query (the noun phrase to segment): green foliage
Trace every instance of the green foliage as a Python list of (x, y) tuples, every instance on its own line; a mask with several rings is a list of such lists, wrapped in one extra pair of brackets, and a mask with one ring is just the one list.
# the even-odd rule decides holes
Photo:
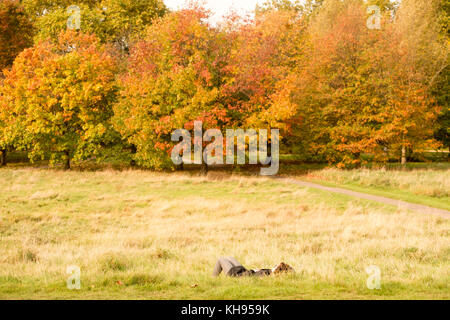
[(302, 5), (302, 1), (297, 0), (293, 1), (287, 0), (267, 0), (261, 5), (257, 4), (255, 10), (256, 14), (259, 14), (274, 10), (279, 10), (279, 11), (283, 10), (301, 12), (304, 10), (304, 5)]
[(92, 1), (88, 0), (74, 2), (69, 0), (38, 2), (31, 0), (29, 1), (25, 0), (25, 5), (29, 11), (37, 13), (36, 19), (37, 33), (35, 39), (38, 40), (50, 38), (56, 41), (59, 33), (67, 28), (67, 21), (70, 15), (66, 9), (71, 5), (76, 5), (80, 8), (81, 20), (81, 30), (85, 33), (95, 33), (103, 43), (113, 43), (122, 50), (127, 51), (132, 41), (139, 37), (145, 29), (145, 27), (151, 24), (154, 18), (164, 15), (167, 10), (162, 0), (112, 0)]
[(438, 105), (442, 108), (438, 118), (438, 128), (435, 133), (435, 138), (442, 143), (444, 147), (449, 148), (450, 146), (450, 67), (447, 67), (439, 76), (435, 86), (433, 92), (436, 98)]
[[(60, 32), (67, 29), (67, 22), (70, 16), (66, 7), (55, 7), (51, 9), (50, 8), (48, 13), (38, 18), (35, 23), (36, 25), (37, 33), (35, 37), (35, 42), (51, 39), (56, 42), (57, 42)], [(85, 33), (93, 33), (97, 35), (102, 42), (106, 42), (107, 38), (107, 34), (103, 22), (104, 17), (102, 11), (96, 8), (92, 8), (85, 4), (78, 4), (81, 15), (81, 30)]]
[(132, 41), (143, 35), (144, 30), (151, 24), (155, 18), (160, 17), (167, 13), (167, 10), (162, 0), (102, 0), (101, 4), (104, 15), (104, 27), (108, 41), (111, 41), (116, 44), (121, 49), (128, 50)]
[[(444, 147), (450, 148), (450, 68), (447, 61), (447, 65), (438, 76), (433, 88), (433, 94), (437, 101), (438, 105), (442, 107), (438, 120), (438, 128), (435, 133), (435, 138), (442, 143)], [(440, 12), (439, 19), (440, 25), (442, 26), (441, 33), (446, 40), (448, 45), (450, 38), (450, 0), (441, 0), (439, 8)]]

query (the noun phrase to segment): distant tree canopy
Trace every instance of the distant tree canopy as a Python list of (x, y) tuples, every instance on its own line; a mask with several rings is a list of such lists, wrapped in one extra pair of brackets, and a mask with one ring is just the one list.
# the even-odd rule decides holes
[[(171, 131), (181, 128), (192, 130), (194, 120), (201, 120), (205, 128), (279, 128), (284, 151), (303, 155), (304, 160), (329, 162), (344, 167), (358, 166), (367, 161), (387, 161), (393, 157), (405, 162), (408, 154), (449, 145), (449, 47), (449, 0), (367, 0), (310, 0), (306, 1), (270, 0), (255, 9), (255, 18), (243, 18), (233, 14), (215, 27), (208, 22), (209, 12), (194, 2), (182, 10), (169, 12), (161, 0), (105, 0), (99, 1), (37, 0), (7, 1), (0, 2), (1, 51), (0, 60), (2, 68), (10, 67), (0, 79), (0, 151), (10, 147), (27, 150), (32, 159), (50, 155), (54, 161), (80, 160), (101, 154), (112, 145), (122, 152), (131, 152), (130, 158), (141, 166), (158, 169), (173, 168), (169, 155), (172, 148)], [(68, 30), (68, 19), (79, 19), (78, 24)], [(67, 8), (75, 4), (80, 10), (79, 17)], [(372, 5), (378, 6), (380, 10), (367, 10)]]
[(85, 0), (76, 1), (68, 0), (48, 0), (44, 1), (28, 0), (22, 0), (23, 4), (27, 11), (35, 22), (37, 31), (35, 37), (36, 40), (50, 38), (56, 40), (61, 30), (65, 29), (67, 25), (67, 21), (72, 13), (68, 10), (69, 6), (75, 5), (80, 8), (80, 30), (85, 33), (95, 33), (100, 40), (105, 43), (108, 42), (116, 44), (119, 49), (128, 50), (130, 45), (130, 41), (137, 38), (152, 22), (154, 18), (162, 16), (167, 12), (167, 10), (162, 0), (103, 0), (99, 1)]
[(431, 138), (439, 108), (430, 94), (429, 85), (433, 78), (447, 62), (446, 57), (448, 49), (439, 34), (438, 25), (433, 22), (436, 18), (436, 1), (424, 2), (412, 0), (404, 0), (394, 22), (387, 11), (382, 17), (382, 27), (379, 31), (366, 28), (365, 24), (367, 17), (365, 8), (360, 1), (326, 1), (310, 24), (312, 49), (308, 61), (312, 62), (298, 72), (300, 86), (293, 92), (297, 96), (299, 108), (306, 107), (305, 119), (312, 118), (315, 125), (307, 124), (307, 137), (315, 137), (308, 144), (316, 153), (324, 155), (330, 161), (345, 164), (361, 164), (361, 153), (369, 153), (379, 160), (387, 160), (387, 150), (401, 150), (404, 158), (407, 149), (423, 150), (436, 147)]
[(32, 24), (25, 11), (18, 1), (14, 0), (2, 0), (0, 3), (0, 74), (3, 69), (11, 65), (18, 54), (24, 49), (32, 45), (33, 29)]
[[(450, 148), (450, 65), (449, 61), (450, 57), (447, 56), (447, 63), (444, 69), (437, 76), (433, 88), (433, 93), (438, 103), (442, 108), (438, 120), (438, 127), (435, 134), (437, 140), (442, 142), (445, 147)], [(441, 34), (450, 44), (450, 0), (441, 0), (439, 7), (439, 21), (441, 28)]]

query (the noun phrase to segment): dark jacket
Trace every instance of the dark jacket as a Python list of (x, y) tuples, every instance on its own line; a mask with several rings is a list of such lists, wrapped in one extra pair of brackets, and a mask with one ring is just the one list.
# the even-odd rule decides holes
[(235, 277), (248, 276), (263, 276), (272, 274), (270, 269), (262, 269), (255, 272), (254, 270), (247, 270), (245, 267), (241, 266), (236, 266), (234, 267), (233, 267), (228, 271), (227, 276)]

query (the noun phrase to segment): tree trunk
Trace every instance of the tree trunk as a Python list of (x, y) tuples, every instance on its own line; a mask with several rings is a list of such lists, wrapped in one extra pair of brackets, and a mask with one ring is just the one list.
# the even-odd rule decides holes
[[(131, 146), (131, 153), (133, 158), (136, 153), (137, 153), (137, 149), (135, 145), (133, 143)], [(136, 163), (135, 159), (132, 158), (130, 162), (130, 166), (133, 167), (137, 166), (136, 165)]]
[(406, 165), (407, 160), (406, 157), (406, 147), (407, 146), (403, 145), (401, 151), (402, 152), (401, 157), (401, 163), (402, 165)]
[(201, 175), (207, 176), (206, 175), (208, 174), (208, 170), (207, 157), (205, 153), (205, 159), (203, 159), (201, 166)]
[(2, 149), (1, 151), (0, 149), (0, 166), (6, 166), (7, 162), (7, 151), (6, 149)]
[(201, 175), (202, 175), (206, 176), (208, 173), (208, 167), (207, 162), (206, 164), (205, 162), (201, 164), (201, 171), (200, 169)]
[(69, 170), (71, 169), (70, 156), (70, 152), (68, 151), (63, 152), (65, 153), (64, 166), (64, 170)]

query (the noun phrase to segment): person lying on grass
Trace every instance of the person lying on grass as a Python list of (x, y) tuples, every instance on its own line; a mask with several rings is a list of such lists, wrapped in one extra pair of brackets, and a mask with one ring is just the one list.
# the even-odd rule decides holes
[(263, 276), (285, 272), (294, 272), (293, 268), (283, 262), (271, 269), (261, 269), (256, 271), (252, 270), (248, 270), (239, 262), (233, 257), (223, 257), (218, 259), (213, 271), (213, 276), (217, 277), (223, 271), (225, 275), (233, 277), (248, 276)]

